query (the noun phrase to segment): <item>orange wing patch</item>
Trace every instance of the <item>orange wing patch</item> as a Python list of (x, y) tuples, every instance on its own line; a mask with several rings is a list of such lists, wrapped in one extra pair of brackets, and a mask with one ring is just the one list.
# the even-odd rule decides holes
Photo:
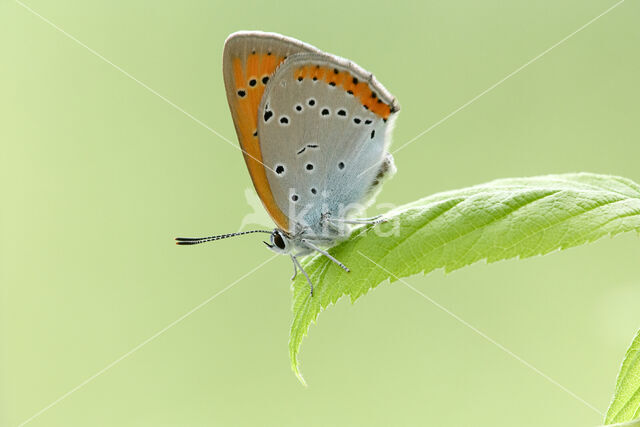
[(265, 207), (278, 227), (284, 231), (288, 231), (288, 221), (286, 216), (277, 206), (267, 179), (265, 166), (263, 162), (259, 139), (257, 132), (258, 109), (267, 83), (277, 67), (285, 58), (269, 53), (258, 53), (254, 52), (249, 55), (244, 65), (241, 58), (232, 59), (234, 85), (236, 92), (233, 98), (237, 115), (236, 127), (246, 164), (257, 193)]
[(392, 107), (381, 100), (376, 92), (372, 90), (366, 82), (359, 81), (356, 77), (354, 77), (347, 71), (339, 70), (336, 68), (333, 69), (316, 65), (309, 65), (298, 68), (294, 73), (294, 77), (300, 81), (306, 78), (323, 81), (330, 85), (340, 87), (350, 94), (358, 98), (363, 106), (386, 121), (390, 114), (395, 111)]

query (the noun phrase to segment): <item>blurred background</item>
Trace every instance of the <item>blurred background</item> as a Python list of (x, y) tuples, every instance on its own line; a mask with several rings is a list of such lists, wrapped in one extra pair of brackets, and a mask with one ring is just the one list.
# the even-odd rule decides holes
[[(244, 194), (251, 184), (239, 151), (204, 126), (237, 143), (222, 84), (221, 46), (230, 32), (252, 29), (281, 32), (353, 60), (375, 74), (403, 105), (393, 141), (397, 148), (615, 4), (615, 0), (512, 1), (276, 2), (27, 1), (0, 1), (0, 174), (2, 205), (0, 212), (0, 426), (17, 426), (79, 385), (83, 385), (27, 424), (34, 426), (327, 426), (471, 426), (596, 426), (604, 417), (398, 283), (381, 287), (353, 305), (344, 300), (323, 314), (304, 343), (300, 361), (309, 387), (303, 388), (290, 371), (287, 344), (291, 316), (290, 259), (278, 257), (152, 340), (146, 340), (272, 256), (256, 236), (190, 248), (174, 246), (173, 236), (235, 232), (251, 209)], [(627, 0), (396, 154), (397, 176), (386, 184), (377, 202), (402, 204), (432, 193), (507, 177), (583, 171), (620, 175), (639, 181), (640, 3)], [(636, 235), (626, 235), (544, 257), (486, 265), (481, 263), (445, 276), (441, 272), (407, 281), (601, 411), (606, 412), (621, 359), (640, 324), (640, 241)], [(172, 106), (157, 94), (174, 103), (202, 124)]]

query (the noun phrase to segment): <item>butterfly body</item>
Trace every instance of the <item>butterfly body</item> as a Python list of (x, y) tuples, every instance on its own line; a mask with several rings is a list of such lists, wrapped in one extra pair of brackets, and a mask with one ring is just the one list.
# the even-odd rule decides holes
[(323, 250), (349, 235), (351, 225), (380, 222), (377, 218), (362, 220), (354, 219), (374, 197), (383, 179), (395, 171), (392, 157), (387, 151), (395, 118), (399, 109), (396, 99), (369, 73), (351, 61), (323, 52), (312, 46), (278, 34), (258, 32), (239, 32), (231, 35), (224, 44), (223, 71), (228, 103), (250, 176), (259, 197), (276, 226), (267, 245), (277, 252), (291, 255), (295, 271), (301, 268), (296, 258), (315, 251), (327, 256), (347, 271), (346, 267)]

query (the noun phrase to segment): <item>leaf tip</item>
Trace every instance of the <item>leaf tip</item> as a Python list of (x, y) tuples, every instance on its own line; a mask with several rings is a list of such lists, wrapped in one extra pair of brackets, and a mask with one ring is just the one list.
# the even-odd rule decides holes
[(299, 382), (306, 388), (309, 385), (306, 382), (299, 369), (297, 359), (293, 360), (291, 366), (294, 373)]

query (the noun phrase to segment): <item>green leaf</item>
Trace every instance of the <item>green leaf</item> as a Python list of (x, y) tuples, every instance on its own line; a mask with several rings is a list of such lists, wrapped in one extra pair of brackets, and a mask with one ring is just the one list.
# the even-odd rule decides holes
[(631, 345), (627, 351), (618, 375), (614, 396), (607, 412), (605, 419), (605, 424), (610, 424), (624, 422), (640, 418), (640, 332), (639, 330)]
[(629, 422), (620, 423), (612, 424), (608, 424), (608, 426), (613, 427), (640, 427), (640, 419), (636, 419)]
[(633, 230), (640, 231), (640, 186), (630, 180), (618, 177), (582, 173), (528, 178), (503, 179), (472, 187), (433, 195), (394, 210), (387, 215), (390, 221), (381, 225), (356, 229), (349, 238), (331, 249), (330, 253), (349, 267), (352, 273), (346, 273), (322, 255), (309, 256), (302, 264), (316, 287), (314, 297), (309, 296), (309, 288), (303, 275), (299, 275), (293, 285), (293, 320), (290, 332), (289, 349), (292, 369), (304, 384), (298, 365), (298, 355), (303, 338), (322, 310), (347, 294), (353, 302), (382, 282), (443, 268), (448, 272), (484, 259), (490, 262), (517, 257), (525, 258), (590, 242), (604, 236)]

